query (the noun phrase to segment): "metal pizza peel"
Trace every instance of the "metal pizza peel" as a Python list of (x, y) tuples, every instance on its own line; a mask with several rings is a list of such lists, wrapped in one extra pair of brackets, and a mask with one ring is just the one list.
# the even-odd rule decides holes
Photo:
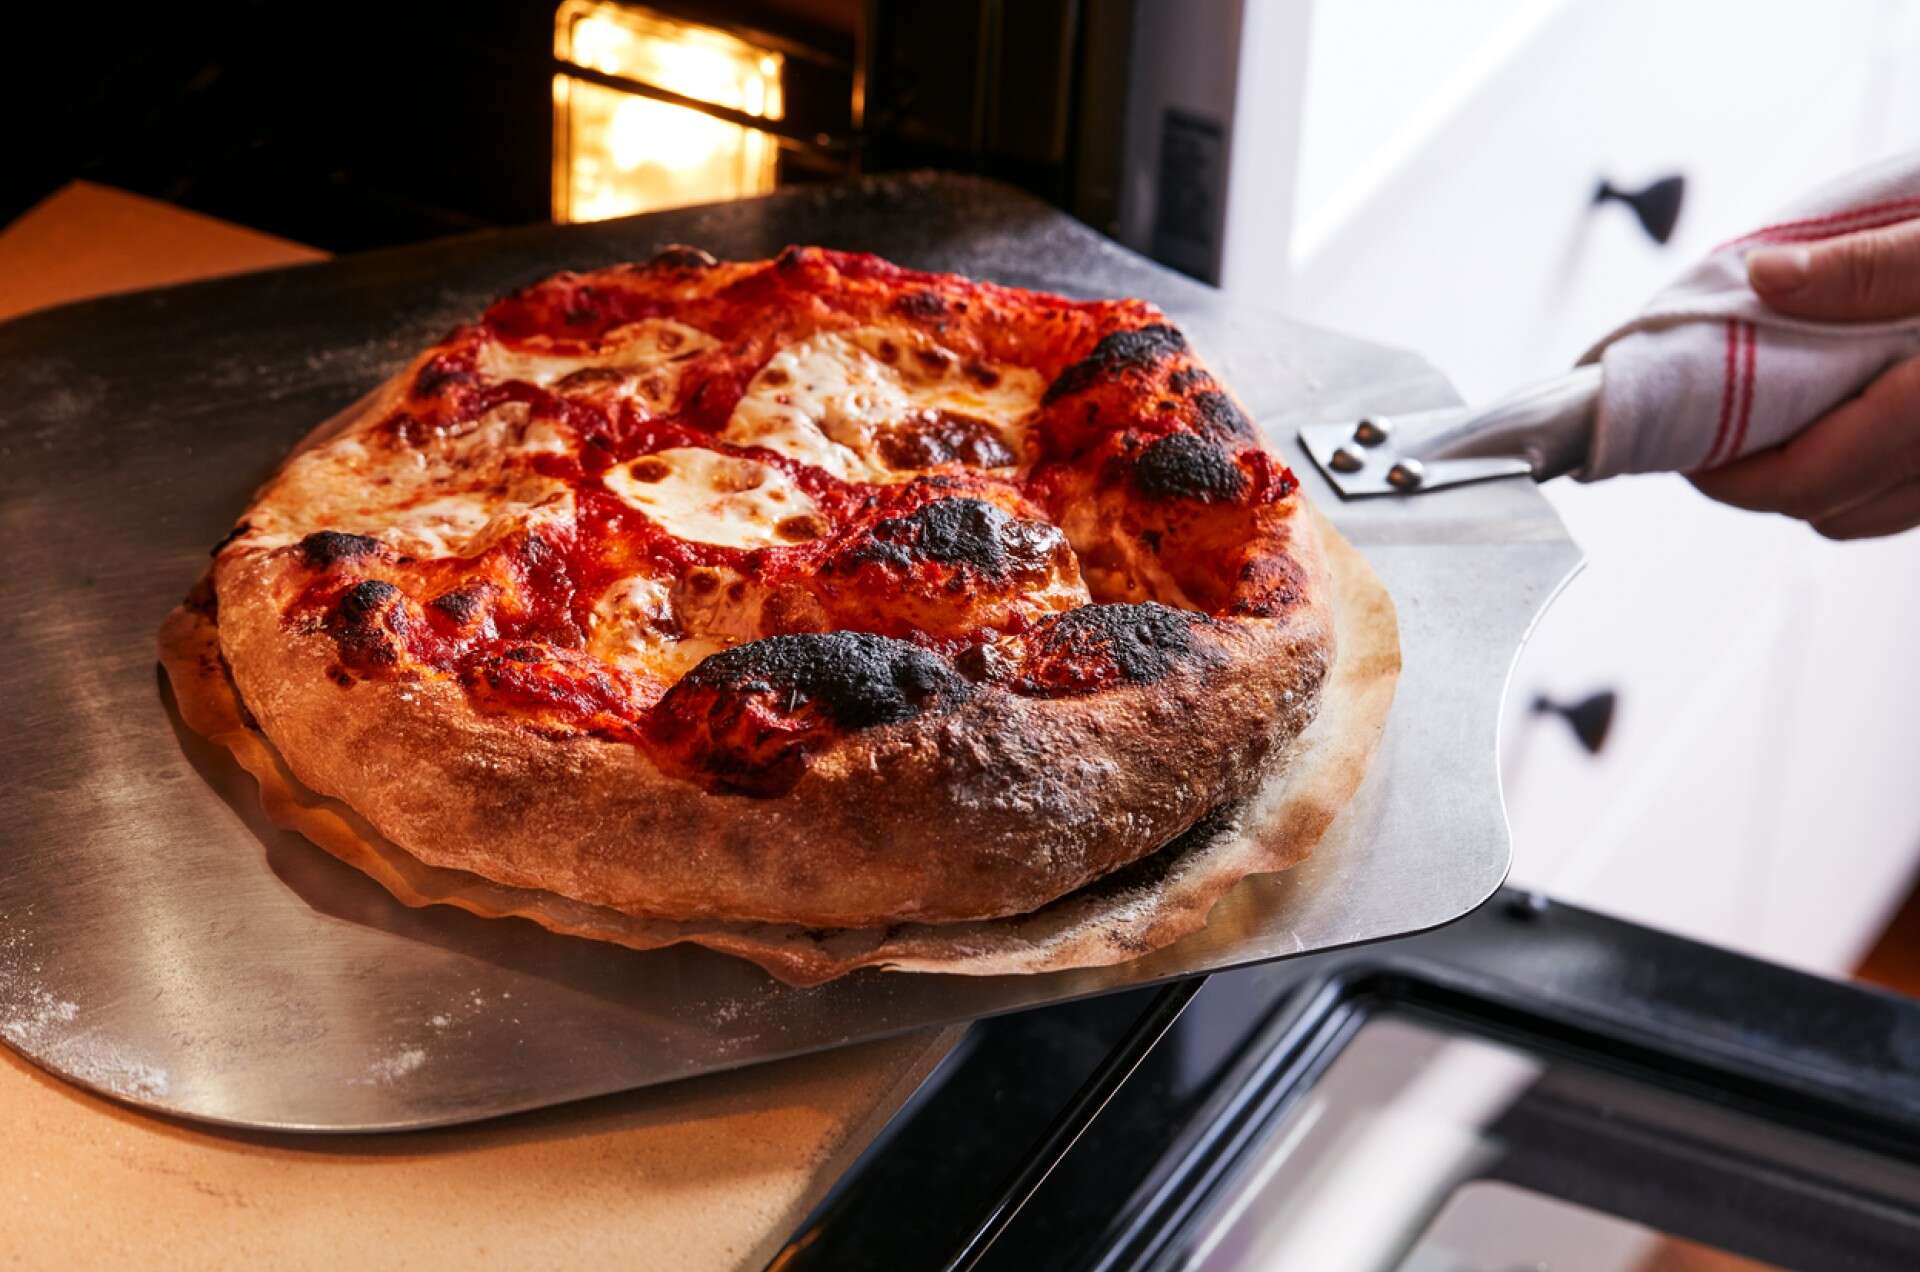
[[(1302, 425), (1429, 412), (1458, 403), (1447, 383), (1419, 357), (1289, 323), (1142, 260), (1045, 205), (997, 185), (965, 178), (906, 176), (589, 225), (494, 233), (65, 307), (0, 325), (0, 642), (0, 705), (9, 724), (0, 753), (0, 1039), (54, 1074), (146, 1109), (234, 1126), (335, 1131), (412, 1128), (473, 1120), (922, 1028), (1423, 930), (1463, 916), (1488, 898), (1506, 875), (1510, 849), (1495, 760), (1500, 701), (1520, 642), (1581, 556), (1529, 479), (1486, 480), (1401, 499), (1342, 499), (1291, 440)], [(1248, 407), (1322, 509), (1375, 566), (1398, 605), (1405, 668), (1381, 749), (1359, 795), (1305, 864), (1243, 883), (1236, 898), (1258, 921), (1204, 930), (1140, 961), (1103, 968), (990, 978), (863, 971), (811, 990), (784, 987), (748, 963), (685, 946), (641, 953), (439, 908), (408, 911), (371, 880), (265, 820), (249, 777), (177, 720), (154, 664), (154, 633), (254, 488), (313, 424), (334, 414), (491, 296), (554, 270), (643, 257), (667, 242), (695, 242), (724, 257), (759, 258), (795, 242), (873, 251), (905, 264), (1083, 296), (1142, 295), (1165, 308)]]

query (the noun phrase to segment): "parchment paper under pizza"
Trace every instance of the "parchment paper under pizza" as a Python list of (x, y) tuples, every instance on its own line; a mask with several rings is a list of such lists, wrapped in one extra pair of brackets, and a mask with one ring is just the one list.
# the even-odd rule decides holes
[(259, 780), (269, 814), (372, 875), (408, 904), (444, 903), (641, 948), (687, 940), (752, 959), (786, 980), (812, 984), (860, 966), (987, 973), (1092, 965), (1135, 957), (1197, 928), (1233, 883), (1303, 858), (1361, 780), (1384, 721), (1399, 663), (1392, 607), (1369, 567), (1306, 502), (1294, 478), (1164, 315), (1140, 300), (1082, 301), (902, 269), (870, 256), (791, 248), (772, 261), (724, 262), (676, 247), (645, 263), (549, 278), (495, 303), (293, 454), (217, 549), (210, 574), (162, 628), (161, 654), (187, 724), (227, 746)]

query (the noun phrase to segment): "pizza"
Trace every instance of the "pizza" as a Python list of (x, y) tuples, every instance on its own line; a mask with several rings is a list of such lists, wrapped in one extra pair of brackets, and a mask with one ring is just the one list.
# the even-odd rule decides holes
[(1315, 718), (1337, 654), (1326, 528), (1236, 401), (1163, 314), (1142, 300), (1079, 300), (902, 268), (870, 255), (791, 247), (772, 260), (729, 262), (674, 246), (641, 263), (552, 276), (496, 301), (300, 446), (216, 546), (211, 570), (162, 630), (162, 656), (186, 711), (187, 686), (213, 680), (297, 788), (338, 805), (408, 863), (640, 920), (832, 930), (977, 923), (1033, 914), (1147, 857), (1271, 780)]

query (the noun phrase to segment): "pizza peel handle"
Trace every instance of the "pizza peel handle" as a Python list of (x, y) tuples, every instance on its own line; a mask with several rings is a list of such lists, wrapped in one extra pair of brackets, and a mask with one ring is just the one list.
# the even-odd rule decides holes
[(1501, 477), (1527, 475), (1540, 482), (1576, 470), (1588, 456), (1595, 426), (1602, 374), (1599, 365), (1589, 365), (1521, 390), (1480, 408), (1459, 407), (1301, 427), (1300, 437), (1304, 447), (1335, 489), (1345, 498), (1395, 494), (1405, 495)]

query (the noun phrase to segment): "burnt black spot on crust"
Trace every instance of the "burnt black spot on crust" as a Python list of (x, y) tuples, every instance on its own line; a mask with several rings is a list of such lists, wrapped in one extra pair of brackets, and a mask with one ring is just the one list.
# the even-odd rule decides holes
[(871, 561), (904, 568), (917, 560), (969, 567), (996, 579), (1043, 570), (1059, 544), (1059, 532), (1045, 523), (1016, 519), (991, 503), (961, 496), (932, 501), (904, 517), (879, 522), (871, 537), (857, 544), (841, 559), (849, 569)]
[(649, 259), (648, 264), (651, 268), (690, 271), (710, 269), (718, 265), (716, 258), (699, 248), (682, 244), (671, 244), (659, 250)]
[[(344, 661), (354, 665), (392, 665), (398, 658), (393, 635), (405, 634), (406, 626), (405, 610), (392, 606), (402, 595), (397, 587), (380, 580), (363, 580), (345, 591), (337, 601), (327, 623), (327, 629), (333, 637)], [(386, 625), (382, 625), (382, 616), (391, 607), (392, 611)]]
[(908, 642), (862, 632), (838, 631), (772, 637), (739, 645), (706, 658), (675, 686), (674, 695), (684, 687), (732, 693), (768, 693), (789, 709), (811, 703), (842, 729), (861, 729), (906, 720), (920, 713), (952, 706), (969, 695), (973, 687), (941, 658)]
[(996, 506), (979, 500), (960, 498), (949, 498), (935, 501), (917, 510), (907, 520), (918, 528), (918, 547), (921, 554), (936, 561), (971, 564), (989, 572), (1000, 573), (1007, 569), (1008, 539), (1015, 522)]
[(1168, 390), (1176, 395), (1186, 395), (1192, 390), (1202, 388), (1212, 383), (1212, 377), (1201, 367), (1190, 366), (1176, 371), (1168, 379)]
[(455, 623), (463, 626), (473, 621), (479, 615), (484, 599), (482, 589), (470, 587), (449, 592), (433, 600), (429, 605)]
[(892, 304), (895, 311), (905, 317), (925, 321), (938, 320), (948, 315), (948, 302), (938, 293), (928, 290), (918, 290), (899, 295)]
[(447, 385), (469, 383), (474, 377), (470, 370), (445, 357), (436, 357), (424, 364), (417, 373), (411, 388), (411, 395), (418, 398), (431, 397)]
[(1199, 420), (1204, 428), (1225, 440), (1254, 440), (1258, 434), (1244, 413), (1229, 395), (1216, 389), (1193, 394), (1192, 400)]
[(1086, 357), (1070, 366), (1048, 387), (1042, 403), (1049, 403), (1131, 370), (1147, 370), (1185, 351), (1188, 346), (1182, 334), (1169, 324), (1158, 323), (1132, 330), (1111, 333), (1100, 340)]
[(1142, 451), (1134, 466), (1134, 481), (1139, 490), (1151, 500), (1192, 499), (1208, 503), (1233, 501), (1245, 491), (1248, 481), (1230, 453), (1215, 440), (1190, 433), (1174, 433), (1157, 439)]
[(1162, 679), (1180, 663), (1200, 655), (1192, 637), (1195, 628), (1211, 623), (1204, 615), (1151, 602), (1095, 604), (1068, 611), (1050, 624), (1041, 642), (1044, 656), (1075, 660), (1108, 660), (1122, 679), (1135, 684), (1148, 684)]
[(378, 541), (366, 536), (329, 530), (322, 530), (310, 534), (301, 540), (300, 547), (306, 563), (315, 567), (325, 567), (377, 553), (381, 547)]
[(378, 614), (383, 607), (400, 595), (399, 588), (380, 580), (364, 580), (344, 592), (336, 605), (336, 612), (342, 622), (349, 624), (362, 624)]

